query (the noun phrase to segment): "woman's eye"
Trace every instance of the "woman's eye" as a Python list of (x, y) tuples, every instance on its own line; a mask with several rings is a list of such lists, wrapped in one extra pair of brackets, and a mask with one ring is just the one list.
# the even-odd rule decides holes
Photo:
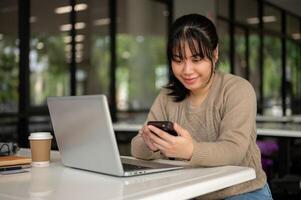
[(192, 62), (196, 63), (200, 62), (200, 59), (192, 59)]
[(173, 60), (173, 62), (177, 63), (181, 63), (183, 61), (181, 60)]

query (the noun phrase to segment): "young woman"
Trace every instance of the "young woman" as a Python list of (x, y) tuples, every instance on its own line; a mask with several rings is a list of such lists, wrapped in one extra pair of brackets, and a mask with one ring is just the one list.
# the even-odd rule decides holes
[(254, 168), (256, 172), (256, 179), (201, 197), (205, 199), (223, 199), (234, 200), (253, 199), (268, 200), (273, 199), (266, 181), (266, 176), (262, 168), (260, 151), (256, 143), (256, 96), (253, 88), (245, 79), (229, 74), (224, 74), (216, 70), (216, 64), (218, 60), (218, 38), (215, 26), (210, 20), (203, 16), (196, 14), (191, 14), (178, 18), (173, 25), (168, 40), (167, 54), (172, 73), (169, 84), (162, 90), (153, 104), (147, 117), (147, 121), (172, 121), (178, 136), (173, 136), (151, 125), (143, 127), (132, 141), (132, 155), (141, 159), (172, 158), (186, 160), (191, 166), (211, 166), (236, 165)]

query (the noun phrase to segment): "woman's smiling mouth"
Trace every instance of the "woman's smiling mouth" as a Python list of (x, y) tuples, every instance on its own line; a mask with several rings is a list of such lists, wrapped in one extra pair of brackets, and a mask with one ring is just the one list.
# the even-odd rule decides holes
[(185, 83), (189, 85), (192, 84), (194, 84), (198, 77), (194, 77), (192, 78), (182, 78)]

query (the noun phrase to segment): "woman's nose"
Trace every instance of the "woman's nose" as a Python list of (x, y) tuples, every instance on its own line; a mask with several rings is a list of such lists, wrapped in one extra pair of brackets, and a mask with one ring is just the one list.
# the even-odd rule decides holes
[(185, 61), (184, 64), (183, 69), (183, 73), (186, 74), (191, 74), (193, 71), (193, 66), (191, 65), (192, 64), (187, 61)]

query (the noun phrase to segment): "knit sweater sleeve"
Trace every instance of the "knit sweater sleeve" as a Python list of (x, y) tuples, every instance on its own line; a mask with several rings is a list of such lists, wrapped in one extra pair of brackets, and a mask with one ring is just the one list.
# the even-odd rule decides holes
[[(131, 155), (137, 158), (150, 160), (151, 159), (155, 159), (164, 158), (164, 156), (158, 152), (154, 152), (149, 149), (144, 142), (144, 141), (140, 134), (138, 134), (132, 139), (131, 144)], [(162, 89), (160, 93), (155, 100), (150, 110), (146, 121), (145, 124), (149, 121), (162, 121), (167, 120), (166, 106), (166, 102), (167, 94), (165, 89)]]
[(222, 119), (219, 126), (219, 137), (215, 142), (193, 141), (194, 148), (191, 160), (188, 162), (192, 165), (199, 166), (210, 166), (233, 165), (239, 165), (245, 156), (250, 144), (252, 138), (251, 135), (256, 131), (256, 96), (253, 87), (245, 80), (240, 78), (235, 81), (228, 81), (231, 83), (225, 83), (223, 95), (221, 95), (222, 101), (221, 111), (222, 115)]

